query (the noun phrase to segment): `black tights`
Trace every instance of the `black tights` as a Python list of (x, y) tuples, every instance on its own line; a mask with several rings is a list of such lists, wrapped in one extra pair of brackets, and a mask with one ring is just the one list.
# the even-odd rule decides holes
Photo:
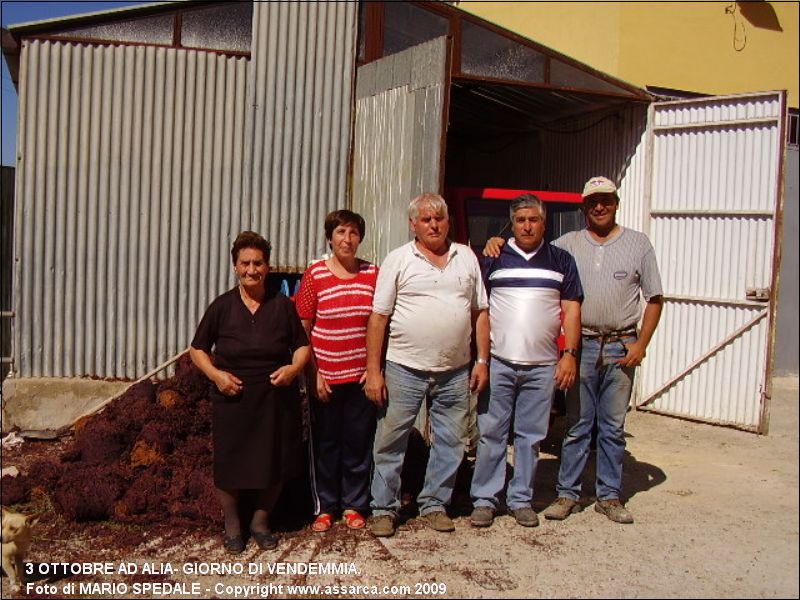
[[(257, 533), (269, 532), (268, 517), (280, 494), (282, 486), (278, 485), (270, 488), (256, 490), (255, 509), (253, 513), (250, 525), (250, 530)], [(216, 496), (223, 510), (225, 534), (229, 536), (241, 534), (241, 525), (239, 513), (239, 502), (240, 490), (228, 490), (216, 487)]]

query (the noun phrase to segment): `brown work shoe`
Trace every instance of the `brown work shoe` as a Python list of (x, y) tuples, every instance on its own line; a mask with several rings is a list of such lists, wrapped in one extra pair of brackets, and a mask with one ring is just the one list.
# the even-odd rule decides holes
[(529, 507), (522, 507), (522, 508), (510, 510), (511, 513), (519, 525), (527, 527), (535, 527), (539, 525), (539, 518), (535, 511)]
[(476, 527), (488, 527), (493, 524), (494, 516), (494, 512), (492, 508), (487, 506), (479, 506), (474, 508), (473, 512), (471, 513), (470, 520), (471, 524)]
[(381, 515), (373, 517), (370, 527), (372, 533), (377, 537), (391, 537), (395, 532), (395, 525), (394, 518), (390, 515)]
[(595, 504), (595, 510), (600, 513), (605, 515), (611, 520), (618, 523), (629, 524), (633, 523), (634, 521), (632, 514), (622, 505), (619, 499), (613, 498), (614, 499), (602, 500), (598, 500)]
[(434, 511), (421, 516), (421, 518), (426, 521), (429, 526), (436, 531), (443, 532), (451, 532), (455, 530), (454, 524), (444, 511)]
[(558, 497), (543, 513), (544, 517), (549, 520), (565, 520), (570, 514), (579, 512), (581, 508), (580, 504), (576, 501), (567, 497)]

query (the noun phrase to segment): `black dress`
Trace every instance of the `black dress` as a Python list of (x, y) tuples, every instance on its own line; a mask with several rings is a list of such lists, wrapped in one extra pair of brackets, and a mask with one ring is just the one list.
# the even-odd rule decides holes
[(254, 315), (246, 308), (237, 287), (217, 297), (208, 308), (199, 325), (191, 345), (210, 354), (214, 348), (214, 366), (237, 376), (243, 383), (242, 392), (234, 397), (222, 395), (213, 383), (210, 394), (213, 405), (212, 433), (214, 452), (214, 480), (217, 487), (225, 489), (263, 489), (283, 482), (300, 474), (304, 455), (302, 443), (302, 411), (297, 383), (284, 387), (271, 385), (268, 375), (278, 368), (291, 363), (293, 351), (309, 343), (292, 301), (277, 291), (270, 290)]

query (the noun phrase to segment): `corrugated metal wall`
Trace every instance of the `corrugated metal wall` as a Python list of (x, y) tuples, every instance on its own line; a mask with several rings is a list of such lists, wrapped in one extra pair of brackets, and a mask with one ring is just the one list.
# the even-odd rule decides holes
[(227, 251), (229, 241), (240, 225), (242, 186), (248, 177), (242, 168), (248, 61), (207, 53), (140, 46), (99, 47), (25, 40), (21, 52), (15, 246), (14, 305), (15, 371), (21, 377), (68, 376), (138, 377), (186, 347), (209, 300), (232, 282)]
[(555, 127), (565, 133), (543, 132), (542, 141), (542, 189), (575, 192), (581, 192), (586, 181), (597, 174), (607, 176), (617, 183), (621, 200), (618, 221), (624, 225), (640, 231), (647, 231), (647, 198), (647, 106), (632, 104), (613, 113), (593, 114), (577, 119), (572, 119)]
[(357, 2), (255, 2), (253, 15), (252, 78), (250, 101), (252, 124), (246, 139), (246, 157), (252, 180), (244, 203), (251, 213), (243, 215), (242, 225), (261, 233), (273, 243), (272, 269), (288, 271), (303, 270), (308, 262), (327, 249), (323, 228), (325, 215), (332, 210), (347, 207), (349, 151), (352, 127), (352, 93), (357, 25)]
[(411, 239), (408, 223), (407, 208), (411, 199), (423, 192), (441, 192), (441, 147), (447, 61), (447, 37), (441, 37), (363, 66), (358, 71), (356, 95), (356, 120), (353, 165), (353, 209), (364, 216), (368, 229), (359, 254), (366, 259), (380, 263), (388, 252)]
[(201, 52), (141, 46), (104, 47), (25, 40), (21, 53), (19, 150), (14, 289), (15, 372), (21, 377), (66, 376), (139, 377), (186, 347), (209, 300), (234, 283), (227, 249), (241, 229), (255, 229), (273, 241), (272, 268), (296, 272), (326, 248), (322, 224), (327, 211), (346, 206), (357, 3), (254, 3), (252, 61)]
[[(763, 431), (768, 382), (767, 354), (771, 336), (775, 231), (783, 140), (780, 133), (784, 99), (780, 93), (763, 94), (656, 104), (652, 128), (653, 170), (651, 218), (653, 242), (662, 273), (666, 302), (663, 316), (640, 373), (643, 399), (656, 411)], [(748, 297), (748, 290), (769, 290), (764, 302)]]

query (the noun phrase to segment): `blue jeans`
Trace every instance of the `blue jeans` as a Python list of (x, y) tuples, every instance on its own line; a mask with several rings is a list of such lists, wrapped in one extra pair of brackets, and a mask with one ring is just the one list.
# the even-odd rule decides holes
[(578, 500), (581, 492), (581, 478), (588, 456), (593, 426), (596, 420), (598, 429), (597, 440), (596, 495), (599, 500), (618, 499), (621, 491), (623, 458), (625, 450), (624, 423), (630, 400), (634, 371), (632, 367), (623, 368), (615, 363), (626, 355), (625, 345), (636, 341), (636, 336), (628, 336), (619, 341), (607, 342), (603, 350), (602, 364), (597, 366), (601, 343), (599, 339), (583, 336), (580, 360), (580, 381), (567, 393), (567, 410), (570, 427), (563, 441), (557, 490), (559, 496)]
[(417, 414), (429, 395), (431, 399), (430, 422), (433, 439), (423, 488), (417, 499), (421, 515), (444, 510), (450, 502), (458, 469), (463, 458), (469, 400), (469, 374), (467, 366), (447, 372), (418, 371), (387, 361), (385, 368), (385, 382), (388, 394), (386, 405), (379, 409), (373, 452), (374, 470), (371, 488), (373, 515), (396, 515), (400, 507), (401, 471), (409, 436)]
[(540, 443), (547, 435), (550, 413), (555, 386), (555, 365), (519, 365), (492, 357), (490, 373), (490, 393), (488, 400), (482, 397), (478, 406), (478, 426), (480, 433), (471, 490), (474, 506), (488, 506), (496, 511), (499, 507), (499, 497), (505, 486), (506, 470), (506, 451), (512, 410), (514, 414), (514, 467), (513, 476), (508, 485), (506, 504), (512, 510), (531, 506), (536, 469), (538, 464)]

